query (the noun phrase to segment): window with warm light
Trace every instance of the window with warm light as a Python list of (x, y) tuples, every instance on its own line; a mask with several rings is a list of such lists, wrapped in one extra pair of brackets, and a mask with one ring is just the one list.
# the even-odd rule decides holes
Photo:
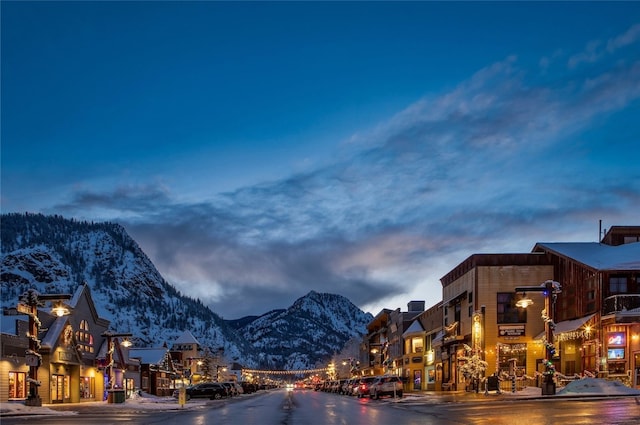
[(499, 369), (502, 371), (509, 372), (510, 360), (512, 359), (516, 359), (516, 366), (519, 368), (524, 368), (526, 371), (526, 363), (527, 345), (522, 343), (512, 344), (505, 344), (501, 343), (499, 346)]
[(26, 389), (26, 372), (9, 371), (9, 399), (22, 399), (27, 397)]
[(78, 343), (79, 350), (90, 353), (94, 353), (94, 345), (93, 336), (90, 332), (89, 325), (86, 320), (82, 320), (80, 324), (80, 329), (76, 333), (76, 339)]
[(420, 353), (424, 351), (424, 343), (423, 338), (419, 337), (415, 337), (411, 339), (411, 352), (414, 353)]

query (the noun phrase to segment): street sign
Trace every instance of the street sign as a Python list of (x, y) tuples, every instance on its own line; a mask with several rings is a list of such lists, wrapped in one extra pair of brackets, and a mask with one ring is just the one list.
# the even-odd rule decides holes
[(25, 356), (25, 361), (28, 366), (39, 367), (40, 365), (40, 357), (32, 354), (28, 355)]
[(19, 313), (28, 314), (31, 312), (31, 307), (27, 305), (18, 303), (20, 304), (17, 304), (17, 310)]

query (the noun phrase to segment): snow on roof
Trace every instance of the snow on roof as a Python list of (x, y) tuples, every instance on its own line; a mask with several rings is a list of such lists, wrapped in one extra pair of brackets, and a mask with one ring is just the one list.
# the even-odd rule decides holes
[(406, 335), (413, 333), (424, 332), (424, 329), (419, 320), (414, 320), (411, 324), (403, 334), (403, 336)]
[(140, 358), (142, 364), (154, 364), (159, 365), (163, 363), (168, 350), (165, 348), (138, 348), (134, 349), (129, 349), (129, 357), (134, 358)]
[(58, 340), (61, 334), (67, 323), (67, 317), (57, 317), (54, 322), (49, 326), (47, 331), (42, 340), (42, 346), (45, 347), (53, 348)]
[(573, 259), (593, 268), (599, 270), (640, 270), (640, 242), (613, 246), (594, 242), (590, 243), (548, 243), (540, 242), (535, 245)]
[(200, 344), (197, 340), (189, 330), (185, 330), (173, 343), (174, 344)]
[[(577, 330), (595, 316), (595, 313), (590, 315), (576, 319), (563, 321), (556, 323), (556, 326), (553, 332), (556, 336), (566, 332), (572, 332)], [(533, 339), (537, 340), (541, 339), (545, 336), (545, 332), (542, 332)]]

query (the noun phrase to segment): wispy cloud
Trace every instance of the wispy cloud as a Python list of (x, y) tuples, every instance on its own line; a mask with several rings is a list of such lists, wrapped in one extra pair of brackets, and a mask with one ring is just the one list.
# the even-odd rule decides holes
[[(196, 204), (179, 204), (165, 186), (122, 187), (111, 193), (97, 194), (85, 189), (77, 192), (74, 200), (63, 206), (65, 211), (83, 213), (93, 208), (123, 212), (123, 222), (170, 281), (186, 292), (196, 294), (228, 318), (284, 306), (311, 289), (344, 294), (360, 305), (373, 305), (394, 295), (407, 295), (417, 283), (429, 285), (431, 294), (439, 285), (437, 279), (471, 253), (512, 249), (528, 250), (539, 238), (568, 236), (579, 223), (607, 216), (623, 219), (640, 208), (640, 170), (622, 165), (609, 179), (593, 178), (590, 169), (598, 164), (598, 157), (584, 141), (592, 127), (640, 99), (640, 65), (637, 56), (625, 61), (612, 61), (573, 73), (578, 64), (589, 65), (638, 41), (640, 26), (636, 25), (617, 38), (588, 44), (584, 51), (569, 58), (569, 69), (550, 84), (537, 70), (523, 67), (514, 56), (484, 68), (450, 92), (423, 98), (367, 133), (357, 135), (359, 150), (327, 166), (271, 183), (257, 184)], [(605, 151), (615, 148), (603, 141), (597, 148)]]
[(617, 52), (618, 50), (637, 43), (640, 39), (640, 24), (635, 24), (629, 28), (626, 32), (610, 39), (606, 40), (590, 40), (583, 51), (571, 56), (568, 61), (568, 67), (573, 68), (585, 63), (593, 63)]

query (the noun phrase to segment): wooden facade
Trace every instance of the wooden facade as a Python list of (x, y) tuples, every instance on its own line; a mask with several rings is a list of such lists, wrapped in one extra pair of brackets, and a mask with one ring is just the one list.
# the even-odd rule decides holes
[[(61, 317), (57, 317), (42, 309), (37, 312), (41, 324), (39, 338), (41, 345), (39, 352), (42, 357), (37, 376), (39, 381), (38, 394), (44, 403), (72, 403), (104, 400), (104, 381), (103, 370), (98, 367), (97, 356), (102, 340), (101, 334), (107, 329), (109, 321), (98, 317), (87, 285), (82, 285), (76, 291), (68, 304), (74, 314)], [(26, 399), (29, 386), (24, 380), (26, 371), (28, 377), (26, 350), (28, 346), (28, 318), (24, 316), (13, 316), (16, 327), (15, 333), (2, 333), (2, 350), (0, 364), (0, 402)]]

